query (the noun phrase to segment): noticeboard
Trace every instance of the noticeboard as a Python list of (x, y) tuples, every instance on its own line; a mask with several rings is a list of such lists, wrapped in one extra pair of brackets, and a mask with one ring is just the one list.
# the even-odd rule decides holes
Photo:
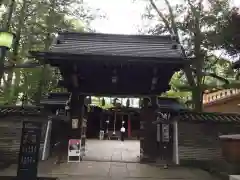
[(169, 142), (170, 141), (169, 130), (169, 124), (162, 124), (162, 141), (165, 142)]
[(77, 119), (72, 119), (72, 129), (78, 129), (79, 128), (78, 123), (79, 125), (79, 120)]
[(22, 131), (21, 142), (20, 147), (18, 165), (17, 175), (17, 179), (22, 180), (36, 180), (37, 176), (37, 171), (39, 156), (39, 152), (41, 136), (42, 122), (37, 122), (25, 121), (23, 122)]
[(68, 145), (68, 162), (80, 162), (81, 158), (81, 140), (79, 139), (70, 139)]

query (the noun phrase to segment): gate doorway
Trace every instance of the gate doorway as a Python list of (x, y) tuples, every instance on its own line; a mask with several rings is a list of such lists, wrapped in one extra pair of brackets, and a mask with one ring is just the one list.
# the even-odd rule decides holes
[[(86, 147), (86, 155), (82, 160), (91, 161), (124, 162), (139, 162), (140, 158), (140, 146), (139, 135), (140, 127), (139, 108), (126, 107), (122, 105), (121, 106), (105, 109), (100, 109), (102, 108), (92, 106), (90, 112), (88, 112), (88, 119), (86, 135), (87, 136)], [(123, 126), (124, 128), (124, 141), (121, 141), (121, 133), (120, 131)]]
[(119, 140), (106, 140), (88, 139), (86, 143), (86, 155), (83, 159), (83, 161), (89, 161), (110, 162), (130, 162), (135, 163), (140, 162), (140, 141), (138, 140), (124, 140), (126, 141), (122, 142)]

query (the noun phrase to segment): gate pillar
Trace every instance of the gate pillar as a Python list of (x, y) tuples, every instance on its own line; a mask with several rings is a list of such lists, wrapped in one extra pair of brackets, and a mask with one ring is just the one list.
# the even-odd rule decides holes
[(77, 92), (73, 92), (71, 93), (70, 102), (70, 110), (71, 128), (71, 133), (70, 131), (69, 139), (80, 139), (81, 141), (81, 158), (84, 154), (85, 152), (85, 148), (86, 130), (86, 120), (84, 117), (84, 104), (85, 96), (81, 95)]
[(71, 94), (70, 101), (70, 111), (71, 125), (71, 129), (70, 138), (73, 139), (81, 139), (81, 127), (84, 115), (84, 97), (79, 95), (80, 94), (76, 92), (72, 92)]
[(155, 161), (156, 157), (156, 151), (157, 147), (156, 138), (156, 128), (154, 124), (151, 122), (155, 121), (155, 109), (154, 107), (150, 105), (150, 101), (148, 98), (144, 98), (143, 102), (143, 106), (140, 111), (140, 143), (141, 157), (141, 161)]

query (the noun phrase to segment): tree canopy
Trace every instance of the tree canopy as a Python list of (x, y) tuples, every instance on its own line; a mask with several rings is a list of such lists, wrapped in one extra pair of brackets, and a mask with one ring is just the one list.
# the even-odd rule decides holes
[[(56, 87), (57, 83), (60, 77), (58, 70), (51, 68), (47, 65), (36, 67), (37, 61), (33, 59), (28, 58), (28, 52), (31, 50), (48, 50), (57, 32), (65, 31), (65, 30), (78, 32), (85, 31), (95, 31), (88, 26), (92, 20), (101, 15), (100, 11), (89, 7), (81, 1), (75, 0), (20, 0), (2, 0), (0, 4), (3, 10), (0, 14), (1, 29), (15, 33), (16, 37), (15, 41), (5, 60), (5, 69), (0, 70), (3, 72), (1, 84), (1, 96), (0, 103), (5, 104), (12, 104), (19, 103), (23, 98), (25, 102), (38, 103), (44, 93), (51, 91), (64, 91)], [(12, 67), (16, 67), (27, 62), (31, 62), (32, 65), (27, 68), (10, 68)]]
[[(233, 88), (240, 88), (238, 73), (231, 69), (232, 62), (222, 56), (226, 52), (233, 57), (239, 55), (240, 49), (240, 18), (239, 9), (230, 7), (230, 0), (184, 0), (182, 3), (174, 4), (168, 0), (143, 0), (146, 4), (146, 10), (142, 13), (144, 21), (154, 22), (151, 26), (143, 27), (141, 33), (158, 35), (163, 34), (170, 34), (175, 35), (182, 47), (182, 52), (185, 57), (192, 60), (192, 64), (188, 66), (180, 72), (175, 73), (170, 83), (171, 89), (162, 95), (167, 96), (180, 97), (183, 102), (188, 102), (195, 110), (202, 111), (202, 105), (203, 93), (212, 89)], [(89, 7), (81, 0), (0, 0), (1, 9), (0, 14), (1, 29), (7, 30), (16, 33), (16, 38), (12, 48), (8, 53), (5, 62), (5, 68), (0, 68), (0, 76), (2, 77), (0, 89), (1, 94), (0, 103), (5, 104), (15, 104), (21, 101), (31, 103), (38, 103), (44, 93), (51, 91), (60, 92), (65, 90), (57, 87), (57, 82), (61, 78), (57, 69), (50, 68), (48, 65), (40, 65), (37, 60), (28, 58), (28, 54), (29, 50), (48, 50), (57, 32), (66, 30), (79, 32), (84, 31), (95, 31), (90, 28), (90, 24), (95, 18), (102, 17), (101, 11)]]
[[(231, 27), (231, 20), (236, 19), (237, 16), (233, 13), (235, 8), (231, 9), (229, 0), (210, 0), (206, 1), (200, 0), (186, 0), (182, 3), (174, 4), (168, 0), (164, 0), (165, 8), (163, 8), (163, 1), (153, 0), (146, 1), (146, 10), (143, 14), (143, 18), (149, 20), (155, 20), (155, 25), (152, 27), (143, 29), (143, 33), (153, 34), (157, 35), (164, 34), (171, 34), (176, 36), (182, 47), (182, 53), (188, 58), (192, 60), (192, 64), (186, 67), (183, 71), (176, 73), (170, 83), (171, 87), (171, 90), (163, 95), (181, 97), (187, 101), (189, 101), (193, 108), (198, 111), (202, 111), (203, 91), (219, 88), (239, 87), (238, 81), (234, 81), (235, 73), (231, 68), (231, 63), (229, 60), (217, 55), (216, 51), (221, 51), (233, 52), (233, 44), (232, 38), (236, 32), (237, 27)], [(236, 51), (236, 46), (234, 48)]]
[(226, 17), (225, 23), (220, 26), (219, 39), (220, 42), (219, 42), (215, 44), (220, 44), (220, 47), (224, 49), (232, 56), (234, 56), (239, 55), (240, 51), (240, 16), (239, 12), (240, 12), (238, 8), (233, 8), (229, 16)]

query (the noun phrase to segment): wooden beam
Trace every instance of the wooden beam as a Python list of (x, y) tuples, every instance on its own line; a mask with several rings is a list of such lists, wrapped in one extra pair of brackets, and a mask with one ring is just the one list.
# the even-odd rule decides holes
[(78, 88), (79, 87), (78, 78), (76, 74), (74, 74), (70, 77), (72, 77), (72, 81), (74, 88)]

